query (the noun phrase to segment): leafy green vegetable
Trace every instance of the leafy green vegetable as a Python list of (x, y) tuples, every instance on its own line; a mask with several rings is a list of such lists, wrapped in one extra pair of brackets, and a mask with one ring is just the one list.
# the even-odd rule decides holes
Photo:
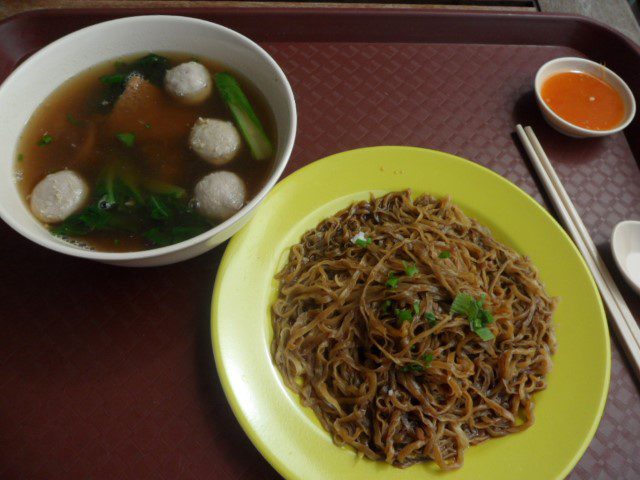
[(130, 148), (134, 146), (136, 137), (135, 134), (131, 133), (117, 133), (116, 136), (121, 143), (126, 146)]
[(164, 246), (172, 244), (173, 237), (171, 233), (164, 230), (158, 227), (147, 230), (144, 234), (143, 234), (145, 238), (153, 244), (157, 246)]
[(158, 86), (162, 86), (166, 72), (170, 68), (169, 60), (165, 57), (151, 53), (122, 68), (129, 70), (129, 73), (136, 72), (140, 74), (152, 83)]
[(428, 322), (430, 327), (434, 327), (437, 322), (437, 320), (433, 312), (425, 312), (424, 316), (425, 318)]
[(184, 188), (171, 184), (155, 180), (147, 180), (143, 182), (143, 186), (148, 190), (153, 193), (164, 195), (168, 195), (177, 198), (182, 198), (186, 195), (186, 191)]
[(108, 75), (104, 75), (99, 78), (99, 79), (103, 84), (108, 85), (121, 84), (124, 82), (126, 75), (118, 73), (116, 74)]
[(133, 233), (135, 230), (135, 225), (130, 219), (119, 214), (110, 212), (106, 209), (96, 205), (90, 205), (81, 212), (68, 218), (62, 223), (56, 226), (52, 230), (53, 234), (67, 236), (83, 236), (96, 231), (114, 230), (125, 231)]
[(412, 277), (419, 272), (415, 264), (411, 263), (410, 265), (407, 261), (403, 261), (403, 265), (405, 273), (410, 277)]
[(397, 288), (399, 282), (399, 278), (395, 276), (394, 272), (390, 272), (389, 275), (388, 279), (385, 285), (389, 288), (393, 289)]
[(415, 300), (413, 304), (413, 309), (414, 313), (416, 316), (419, 315), (420, 306), (420, 302), (419, 300)]
[(407, 321), (411, 321), (413, 317), (412, 312), (408, 309), (395, 309), (394, 312), (400, 323)]
[(372, 243), (372, 239), (371, 238), (367, 238), (363, 239), (360, 238), (355, 241), (356, 245), (362, 248), (366, 248)]
[(169, 208), (162, 200), (162, 199), (156, 196), (151, 196), (149, 199), (149, 203), (151, 210), (151, 217), (158, 220), (161, 220), (169, 218)]
[(49, 145), (53, 141), (53, 137), (52, 136), (48, 134), (44, 134), (41, 138), (37, 143), (38, 147), (39, 146)]
[(451, 306), (450, 311), (466, 317), (469, 321), (471, 330), (477, 334), (484, 342), (495, 337), (489, 328), (487, 328), (487, 325), (494, 322), (494, 318), (489, 311), (483, 308), (483, 305), (485, 297), (483, 293), (481, 300), (475, 300), (471, 295), (464, 293), (459, 293), (455, 298)]
[(79, 213), (70, 217), (60, 224), (51, 229), (54, 234), (65, 236), (82, 236), (101, 231), (138, 235), (145, 238), (153, 246), (165, 246), (182, 241), (204, 232), (212, 227), (209, 221), (197, 214), (189, 204), (181, 188), (169, 185), (172, 189), (166, 193), (140, 188), (137, 179), (131, 172), (121, 165), (108, 167), (103, 174), (94, 192), (92, 203)]
[(273, 147), (262, 125), (237, 81), (230, 73), (222, 72), (215, 75), (215, 82), (221, 97), (228, 107), (243, 137), (247, 143), (252, 156), (257, 160), (261, 161), (267, 159), (273, 155)]
[(130, 199), (142, 204), (145, 202), (143, 193), (139, 187), (138, 182), (134, 175), (129, 171), (125, 171), (120, 173), (119, 181), (122, 182), (122, 186), (125, 190), (124, 195), (128, 195), (131, 197)]
[(106, 209), (110, 208), (116, 203), (115, 188), (115, 172), (113, 168), (109, 167), (104, 175), (104, 179), (97, 189), (98, 192), (103, 192), (103, 195), (101, 197), (102, 202), (101, 204), (101, 208)]
[(450, 258), (452, 252), (444, 250), (446, 251), (441, 251), (439, 255), (437, 256), (441, 259), (445, 259)]
[(152, 228), (144, 233), (144, 237), (157, 247), (161, 247), (178, 243), (198, 235), (210, 228), (210, 225), (205, 228), (197, 227), (190, 227), (176, 226), (169, 228)]

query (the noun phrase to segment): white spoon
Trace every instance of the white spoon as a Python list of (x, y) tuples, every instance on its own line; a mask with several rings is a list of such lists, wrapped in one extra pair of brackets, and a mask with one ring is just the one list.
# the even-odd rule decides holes
[(640, 294), (640, 221), (629, 220), (618, 223), (613, 230), (611, 240), (612, 254), (619, 269), (628, 283), (636, 292)]

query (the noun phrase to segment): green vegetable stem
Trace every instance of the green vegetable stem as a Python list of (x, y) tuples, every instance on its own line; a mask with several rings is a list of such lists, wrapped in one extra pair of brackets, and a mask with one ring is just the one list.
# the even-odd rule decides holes
[(215, 80), (217, 88), (223, 100), (228, 107), (242, 135), (249, 147), (250, 152), (254, 159), (261, 161), (267, 159), (273, 155), (273, 147), (269, 139), (266, 134), (262, 125), (237, 81), (231, 74), (224, 72), (215, 75)]

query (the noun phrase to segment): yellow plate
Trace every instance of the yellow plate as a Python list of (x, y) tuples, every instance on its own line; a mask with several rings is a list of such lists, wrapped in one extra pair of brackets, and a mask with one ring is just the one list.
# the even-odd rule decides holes
[[(217, 368), (225, 393), (240, 424), (262, 454), (287, 479), (414, 479), (439, 477), (449, 479), (554, 479), (566, 476), (579, 459), (593, 437), (605, 405), (610, 373), (610, 343), (604, 311), (592, 277), (572, 242), (552, 217), (527, 194), (500, 176), (476, 164), (442, 152), (408, 147), (375, 147), (341, 153), (313, 163), (281, 181), (267, 197), (249, 224), (233, 238), (226, 250), (218, 272), (212, 303), (212, 339)], [(444, 474), (431, 462), (400, 470), (384, 463), (357, 458), (353, 450), (335, 446), (310, 409), (302, 407), (297, 397), (285, 387), (270, 357), (271, 328), (270, 307), (278, 289), (272, 276), (285, 264), (288, 248), (322, 219), (347, 206), (352, 201), (410, 187), (416, 195), (427, 191), (436, 196), (450, 195), (465, 212), (490, 228), (496, 238), (533, 259), (550, 294), (561, 299), (554, 318), (559, 346), (547, 390), (536, 395), (535, 424), (525, 432), (489, 441), (467, 450), (464, 467), (457, 471)]]

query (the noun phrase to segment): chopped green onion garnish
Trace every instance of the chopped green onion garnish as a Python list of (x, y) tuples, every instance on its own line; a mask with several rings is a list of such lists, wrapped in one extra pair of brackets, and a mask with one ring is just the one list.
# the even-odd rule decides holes
[(390, 288), (393, 289), (397, 288), (399, 280), (399, 278), (395, 276), (396, 275), (392, 272), (391, 272), (387, 281), (385, 285)]
[(24, 156), (21, 152), (19, 155), (18, 153), (17, 160), (18, 162), (22, 162), (24, 158)]
[(441, 251), (439, 255), (438, 256), (439, 258), (444, 259), (450, 258), (451, 254), (450, 251), (448, 251), (444, 250), (446, 251)]
[(476, 327), (475, 332), (483, 341), (487, 341), (493, 339), (494, 337), (493, 333), (486, 327), (480, 327), (482, 328), (477, 328)]
[(120, 239), (116, 239), (118, 238), (114, 239), (114, 244), (116, 245), (120, 245)]
[(416, 266), (412, 263), (410, 264), (405, 261), (403, 261), (404, 270), (406, 274), (410, 277), (412, 277), (419, 272)]
[(469, 321), (471, 330), (477, 334), (485, 341), (494, 338), (493, 333), (485, 326), (495, 321), (490, 312), (483, 308), (484, 294), (481, 299), (476, 301), (471, 295), (464, 293), (459, 293), (455, 298), (451, 306), (451, 312), (466, 316)]
[(38, 142), (37, 145), (42, 146), (52, 143), (53, 139), (53, 137), (52, 136), (48, 134), (44, 134)]
[(406, 309), (395, 309), (395, 314), (401, 323), (407, 321), (411, 321), (413, 317), (413, 316), (410, 310)]
[(470, 320), (476, 316), (478, 307), (477, 303), (474, 298), (470, 295), (465, 293), (459, 293), (455, 298), (451, 306), (450, 310), (454, 313), (462, 315), (466, 315)]
[(430, 365), (434, 358), (435, 357), (431, 354), (426, 354), (421, 357), (424, 363), (425, 367), (425, 368), (429, 368)]
[(413, 309), (416, 316), (419, 315), (420, 306), (420, 302), (419, 300), (415, 300), (413, 304)]
[(372, 239), (370, 238), (366, 238), (364, 239), (360, 238), (355, 241), (355, 243), (356, 245), (363, 248), (367, 248), (372, 242)]
[(425, 318), (428, 322), (430, 327), (433, 327), (437, 322), (437, 320), (433, 312), (425, 312), (424, 316)]
[(144, 128), (149, 129), (151, 128), (151, 125), (149, 123), (145, 123), (144, 126)]
[(124, 145), (128, 147), (133, 147), (135, 143), (135, 134), (131, 133), (117, 133), (116, 136), (120, 142)]

